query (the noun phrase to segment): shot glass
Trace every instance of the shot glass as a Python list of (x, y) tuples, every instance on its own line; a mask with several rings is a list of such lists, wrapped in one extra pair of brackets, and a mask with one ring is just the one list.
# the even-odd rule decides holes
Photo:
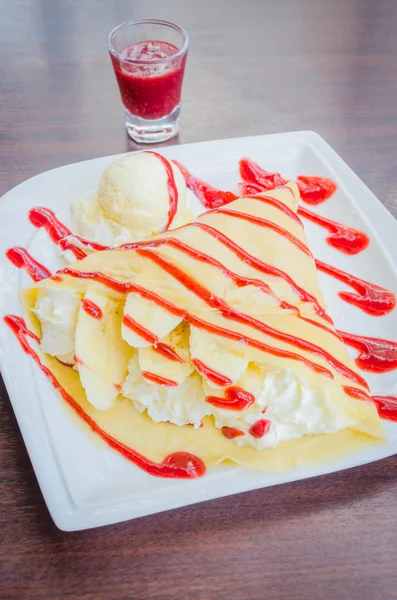
[(128, 134), (138, 143), (157, 143), (178, 135), (181, 93), (189, 41), (186, 31), (173, 23), (160, 20), (145, 19), (143, 20), (125, 22), (113, 29), (108, 36), (108, 47), (118, 84), (125, 115), (125, 122)]

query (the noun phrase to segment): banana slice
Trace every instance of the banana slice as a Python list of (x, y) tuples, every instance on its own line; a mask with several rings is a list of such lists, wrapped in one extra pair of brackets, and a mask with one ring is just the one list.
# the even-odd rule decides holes
[(204, 331), (191, 326), (190, 331), (190, 349), (192, 362), (198, 372), (206, 379), (209, 386), (214, 388), (228, 386), (237, 382), (241, 376), (246, 371), (248, 364), (248, 360), (225, 350), (221, 345), (219, 339), (215, 336)]
[(75, 346), (75, 330), (81, 299), (81, 295), (70, 290), (47, 287), (43, 287), (38, 289), (36, 301), (32, 311), (40, 321), (41, 329), (41, 340), (40, 344), (43, 352), (52, 356), (56, 356), (65, 362), (72, 363)]
[(168, 335), (181, 321), (181, 317), (174, 316), (151, 301), (135, 293), (128, 294), (124, 308), (124, 317), (121, 330), (123, 339), (131, 346), (137, 348), (144, 348), (153, 345), (154, 340), (160, 339)]
[(97, 308), (100, 318), (93, 316), (95, 311), (90, 314), (85, 311), (82, 304), (80, 308), (77, 321), (76, 336), (75, 357), (80, 378), (87, 395), (88, 401), (96, 408), (104, 411), (113, 405), (127, 376), (128, 364), (134, 351), (120, 336), (121, 324), (123, 312), (122, 301), (111, 299), (104, 295), (89, 290), (84, 297), (84, 302), (89, 302)]
[(179, 385), (195, 370), (190, 360), (189, 341), (189, 323), (182, 322), (167, 336), (160, 341), (156, 346), (152, 346), (148, 348), (142, 348), (138, 349), (140, 369), (143, 372), (148, 372), (163, 378), (170, 380)]

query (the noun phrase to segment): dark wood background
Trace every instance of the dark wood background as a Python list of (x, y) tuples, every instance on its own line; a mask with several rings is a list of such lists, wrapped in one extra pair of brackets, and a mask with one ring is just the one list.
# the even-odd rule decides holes
[[(146, 17), (168, 18), (189, 30), (191, 43), (184, 89), (180, 143), (310, 128), (324, 136), (386, 205), (397, 216), (397, 0), (130, 0), (0, 0), (0, 194), (38, 172), (68, 163), (137, 148), (125, 135), (119, 98), (105, 44), (107, 31), (124, 20)], [(78, 533), (62, 533), (55, 528), (46, 510), (5, 391), (0, 388), (0, 599), (87, 600), (224, 600), (323, 600), (385, 600), (397, 598), (397, 457), (346, 472), (218, 500), (114, 526)]]

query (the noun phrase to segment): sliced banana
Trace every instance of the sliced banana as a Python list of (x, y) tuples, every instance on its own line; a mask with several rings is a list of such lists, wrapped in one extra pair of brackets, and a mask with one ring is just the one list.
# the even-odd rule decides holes
[[(248, 360), (224, 349), (217, 337), (202, 330), (191, 326), (190, 331), (190, 349), (192, 362), (200, 373), (207, 381), (208, 385), (214, 388), (236, 383), (241, 376), (246, 371), (248, 364)], [(222, 383), (222, 379), (225, 379), (225, 383)]]
[(182, 322), (167, 336), (161, 340), (159, 344), (146, 348), (142, 348), (138, 349), (139, 357), (140, 370), (152, 373), (161, 377), (171, 380), (179, 385), (195, 370), (190, 360), (189, 341), (189, 326), (187, 322)]
[(60, 289), (48, 287), (38, 288), (36, 301), (34, 306), (31, 310), (39, 320), (41, 325), (41, 340), (40, 344), (43, 352), (58, 357), (65, 362), (73, 362), (68, 359), (73, 358), (75, 343), (75, 330), (81, 299), (81, 295), (67, 289)]
[(100, 410), (105, 410), (111, 407), (115, 401), (126, 378), (128, 365), (134, 350), (121, 338), (120, 334), (123, 311), (122, 301), (111, 299), (104, 295), (88, 290), (85, 296), (85, 300), (89, 300), (99, 308), (103, 316), (99, 319), (95, 318), (80, 308), (77, 321), (75, 354), (77, 366), (82, 384), (86, 392), (88, 401), (96, 408)]
[(173, 315), (150, 300), (143, 297), (136, 293), (129, 293), (127, 297), (124, 308), (124, 317), (121, 330), (123, 339), (131, 346), (137, 348), (144, 348), (153, 345), (153, 340), (150, 340), (150, 336), (160, 339), (166, 336), (181, 322), (182, 318)]

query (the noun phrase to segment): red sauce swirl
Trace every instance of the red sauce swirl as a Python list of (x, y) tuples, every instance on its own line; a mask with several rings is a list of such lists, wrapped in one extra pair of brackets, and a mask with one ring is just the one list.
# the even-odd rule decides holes
[(251, 406), (255, 401), (254, 395), (247, 391), (237, 386), (236, 386), (225, 389), (223, 397), (213, 396), (207, 396), (205, 400), (208, 403), (219, 408), (228, 410), (241, 411), (245, 410)]
[(83, 298), (81, 304), (83, 310), (89, 315), (93, 318), (99, 320), (102, 318), (103, 314), (101, 308), (97, 306), (94, 302), (86, 298)]
[(38, 282), (44, 279), (51, 277), (51, 272), (47, 268), (32, 257), (27, 250), (21, 247), (14, 247), (9, 249), (5, 252), (6, 256), (15, 267), (25, 270), (32, 279), (33, 281)]

